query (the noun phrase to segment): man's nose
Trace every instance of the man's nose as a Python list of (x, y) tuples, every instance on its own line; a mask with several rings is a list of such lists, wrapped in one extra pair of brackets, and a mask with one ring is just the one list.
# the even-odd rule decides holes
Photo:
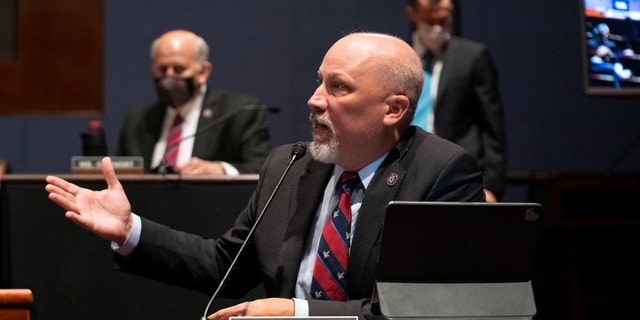
[(321, 92), (322, 89), (319, 87), (309, 99), (308, 101), (308, 105), (310, 109), (325, 109), (327, 104), (325, 99)]

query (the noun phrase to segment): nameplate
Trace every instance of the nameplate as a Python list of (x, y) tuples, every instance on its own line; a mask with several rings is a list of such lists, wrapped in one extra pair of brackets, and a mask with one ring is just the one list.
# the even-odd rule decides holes
[[(139, 156), (115, 156), (110, 158), (115, 171), (118, 174), (140, 174), (144, 173), (143, 157)], [(73, 156), (71, 159), (71, 171), (75, 174), (101, 174), (101, 162), (103, 158), (102, 156)]]

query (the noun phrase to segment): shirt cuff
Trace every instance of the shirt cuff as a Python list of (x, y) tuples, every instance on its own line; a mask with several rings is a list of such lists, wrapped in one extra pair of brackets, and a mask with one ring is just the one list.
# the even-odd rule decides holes
[(308, 317), (309, 315), (309, 308), (307, 300), (304, 299), (292, 298), (294, 301), (294, 312), (295, 317)]
[(141, 233), (141, 220), (139, 216), (133, 213), (132, 214), (132, 219), (133, 219), (131, 232), (130, 233), (125, 241), (121, 246), (116, 243), (112, 241), (111, 244), (111, 249), (116, 252), (124, 256), (130, 255), (136, 247), (139, 242), (140, 237)]
[(228, 163), (227, 162), (219, 161), (225, 171), (225, 174), (229, 176), (235, 176), (239, 175), (239, 172), (235, 167)]

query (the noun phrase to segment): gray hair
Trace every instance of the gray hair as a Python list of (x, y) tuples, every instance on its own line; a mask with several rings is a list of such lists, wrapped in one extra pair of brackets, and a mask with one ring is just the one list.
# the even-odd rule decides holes
[[(407, 96), (410, 103), (407, 115), (412, 117), (417, 107), (418, 100), (422, 91), (424, 80), (424, 73), (421, 60), (415, 53), (413, 49), (403, 40), (393, 35), (373, 32), (368, 32), (370, 34), (376, 34), (389, 37), (394, 38), (401, 47), (392, 48), (384, 55), (385, 63), (379, 64), (379, 71), (381, 72), (383, 84), (380, 94), (382, 96), (386, 96), (390, 94), (401, 93)], [(367, 32), (355, 32), (355, 34), (360, 33), (366, 34)]]
[[(209, 47), (205, 40), (201, 37), (195, 34), (192, 35), (195, 37), (197, 52), (197, 58), (198, 62), (202, 65), (206, 61), (208, 61), (209, 57)], [(155, 39), (151, 45), (150, 50), (150, 57), (153, 62), (154, 59), (154, 55), (157, 49), (158, 44), (161, 37)]]

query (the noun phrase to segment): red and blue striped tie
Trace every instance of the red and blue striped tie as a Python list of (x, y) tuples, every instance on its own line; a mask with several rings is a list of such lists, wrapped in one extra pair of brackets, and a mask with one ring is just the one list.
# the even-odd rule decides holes
[(167, 166), (172, 168), (176, 166), (179, 149), (179, 142), (182, 136), (182, 129), (181, 125), (183, 121), (182, 115), (177, 114), (174, 121), (173, 125), (170, 129), (166, 144), (165, 162)]
[(339, 202), (336, 208), (325, 224), (320, 241), (314, 267), (314, 271), (311, 289), (311, 296), (316, 299), (345, 301), (348, 296), (347, 288), (348, 282), (348, 277), (347, 272), (350, 242), (351, 240), (351, 222), (352, 218), (351, 205), (351, 193), (361, 183), (357, 173), (345, 171), (340, 178), (339, 186), (341, 191)]

